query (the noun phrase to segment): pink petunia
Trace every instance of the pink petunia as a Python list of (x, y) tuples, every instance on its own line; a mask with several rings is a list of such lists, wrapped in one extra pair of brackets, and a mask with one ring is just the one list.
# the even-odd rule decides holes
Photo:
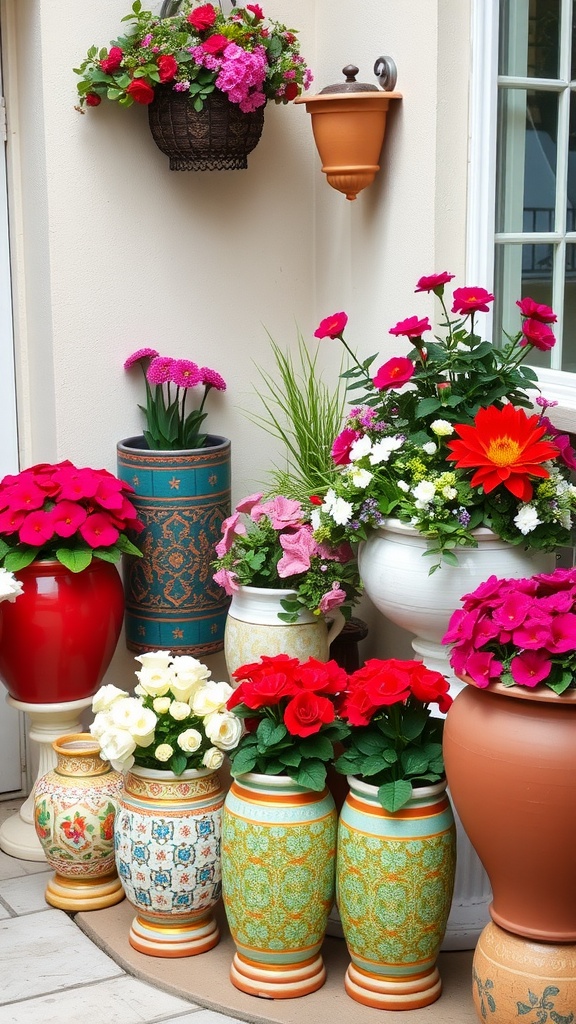
[(50, 515), (55, 533), (61, 537), (71, 537), (76, 533), (81, 523), (83, 523), (87, 517), (87, 512), (81, 505), (75, 502), (67, 500), (62, 500), (51, 510)]
[(296, 500), (279, 496), (269, 501), (261, 504), (254, 505), (251, 512), (252, 519), (256, 522), (264, 515), (268, 517), (273, 528), (279, 531), (290, 528), (295, 528), (301, 525), (303, 513), (301, 503)]
[(433, 291), (438, 294), (442, 294), (443, 286), (454, 278), (455, 275), (445, 272), (441, 272), (433, 275), (421, 277), (418, 281), (414, 292), (428, 292)]
[(546, 643), (542, 645), (548, 649), (552, 654), (559, 654), (568, 652), (576, 649), (576, 614), (572, 613), (563, 613), (555, 616), (552, 621), (548, 638)]
[(345, 428), (335, 439), (332, 445), (331, 452), (331, 456), (336, 465), (348, 465), (350, 462), (350, 451), (353, 444), (361, 435), (360, 432), (351, 428)]
[(234, 592), (239, 591), (239, 586), (236, 574), (228, 569), (222, 568), (213, 574), (213, 580), (224, 589), (227, 596), (232, 596)]
[(412, 339), (421, 337), (424, 332), (432, 329), (428, 317), (420, 319), (416, 316), (412, 316), (397, 323), (394, 327), (389, 330), (389, 333), (396, 336), (404, 336)]
[(399, 388), (409, 381), (415, 372), (415, 367), (413, 362), (406, 357), (393, 357), (381, 366), (373, 380), (374, 386), (379, 390), (383, 390)]
[[(531, 650), (546, 649), (551, 650), (551, 630), (553, 627), (553, 620), (550, 615), (545, 618), (539, 617), (538, 618), (532, 617), (526, 620), (523, 625), (513, 631), (512, 635), (512, 639), (514, 646)], [(575, 623), (576, 621), (576, 616), (573, 616)]]
[(131, 354), (124, 362), (124, 369), (127, 370), (137, 363), (144, 359), (157, 357), (159, 354), (155, 349), (144, 347)]
[(304, 526), (295, 532), (281, 535), (279, 539), (284, 553), (276, 566), (279, 577), (284, 579), (310, 570), (311, 558), (315, 551), (316, 546), (310, 526)]
[(516, 304), (520, 309), (522, 316), (534, 320), (539, 320), (544, 323), (553, 323), (557, 321), (557, 317), (553, 310), (549, 306), (537, 302), (530, 297), (526, 297), (517, 301)]
[(235, 507), (237, 512), (249, 514), (254, 506), (259, 503), (262, 497), (262, 492), (258, 492), (250, 495), (241, 500)]
[(109, 515), (103, 512), (97, 512), (88, 516), (84, 522), (80, 524), (79, 531), (80, 535), (92, 548), (109, 547), (115, 544), (119, 536), (119, 531), (114, 525)]
[(494, 622), (502, 629), (510, 630), (515, 629), (522, 625), (533, 607), (534, 603), (533, 599), (522, 593), (513, 591), (509, 593), (505, 600), (499, 607), (495, 609), (492, 617)]
[(538, 424), (546, 426), (546, 435), (551, 438), (554, 444), (558, 449), (561, 461), (572, 470), (576, 470), (576, 454), (571, 444), (570, 436), (567, 434), (562, 434), (552, 423), (548, 417), (541, 416)]
[(201, 371), (196, 363), (190, 360), (184, 359), (174, 359), (171, 368), (171, 382), (182, 388), (186, 389), (198, 385), (202, 380)]
[(454, 290), (453, 299), (452, 312), (455, 313), (465, 314), (477, 312), (489, 312), (489, 303), (494, 302), (494, 296), (485, 289), (480, 287), (463, 287)]
[(547, 652), (535, 650), (531, 650), (522, 652), (511, 660), (510, 671), (515, 683), (529, 687), (534, 687), (549, 676), (552, 665)]
[(321, 339), (328, 338), (333, 340), (341, 336), (348, 322), (348, 317), (346, 313), (341, 311), (323, 319), (314, 333), (314, 337)]
[(491, 680), (501, 676), (503, 669), (502, 664), (496, 659), (494, 654), (490, 652), (476, 651), (467, 658), (465, 672), (473, 679), (477, 686), (484, 688), (488, 686)]
[(216, 554), (220, 558), (227, 554), (232, 547), (236, 536), (246, 535), (247, 531), (246, 527), (240, 520), (240, 515), (236, 512), (224, 520), (221, 527), (222, 533), (222, 537), (215, 547)]
[(322, 596), (319, 603), (320, 613), (325, 614), (333, 609), (338, 607), (344, 603), (346, 599), (346, 593), (342, 590), (338, 581), (334, 581), (332, 584), (331, 589)]
[(40, 547), (49, 542), (54, 535), (54, 526), (50, 514), (41, 510), (34, 510), (27, 515), (20, 526), (18, 532), (20, 543), (36, 547)]

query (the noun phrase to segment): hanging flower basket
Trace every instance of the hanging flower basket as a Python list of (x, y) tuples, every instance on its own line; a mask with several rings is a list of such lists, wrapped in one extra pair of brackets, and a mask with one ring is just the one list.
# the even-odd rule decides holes
[(247, 156), (256, 146), (261, 136), (264, 120), (264, 106), (250, 113), (243, 113), (237, 104), (232, 103), (225, 94), (215, 91), (205, 101), (202, 110), (196, 111), (185, 94), (175, 92), (171, 89), (156, 88), (153, 102), (149, 106), (149, 124), (153, 139), (160, 150), (168, 156), (171, 170), (231, 170), (247, 168)]

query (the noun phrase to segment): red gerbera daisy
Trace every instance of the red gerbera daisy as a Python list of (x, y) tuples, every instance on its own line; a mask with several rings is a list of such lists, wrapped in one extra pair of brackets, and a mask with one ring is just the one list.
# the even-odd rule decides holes
[(458, 469), (477, 468), (471, 480), (471, 486), (483, 486), (486, 494), (502, 484), (516, 497), (525, 502), (531, 501), (533, 491), (529, 477), (548, 478), (549, 474), (542, 464), (548, 460), (557, 458), (559, 451), (550, 441), (542, 440), (546, 427), (539, 425), (538, 415), (527, 416), (524, 410), (507, 404), (501, 410), (493, 406), (479, 410), (472, 425), (459, 424), (454, 427), (460, 439), (448, 443), (451, 453), (447, 457)]

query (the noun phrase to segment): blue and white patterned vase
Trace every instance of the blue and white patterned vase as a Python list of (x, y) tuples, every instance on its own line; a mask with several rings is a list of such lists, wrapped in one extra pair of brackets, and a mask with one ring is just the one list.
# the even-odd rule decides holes
[(129, 934), (130, 944), (140, 952), (157, 957), (185, 957), (205, 952), (217, 944), (220, 936), (212, 911), (221, 894), (221, 820), (224, 795), (217, 773), (209, 770), (188, 770), (178, 777), (169, 771), (155, 770), (134, 766), (126, 775), (123, 789), (119, 797), (115, 828), (116, 865), (128, 900), (136, 910)]

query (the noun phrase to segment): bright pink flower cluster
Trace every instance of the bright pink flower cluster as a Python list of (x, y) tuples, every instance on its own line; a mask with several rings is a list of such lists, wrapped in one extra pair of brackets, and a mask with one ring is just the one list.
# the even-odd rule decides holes
[(8, 550), (34, 549), (37, 557), (47, 557), (58, 549), (87, 546), (92, 549), (111, 549), (126, 531), (140, 532), (143, 526), (128, 495), (133, 493), (133, 488), (104, 469), (77, 468), (69, 460), (56, 464), (38, 464), (15, 475), (7, 475), (0, 483), (0, 536)]
[(474, 591), (462, 598), (462, 607), (453, 613), (442, 643), (454, 645), (449, 658), (457, 675), (467, 675), (481, 688), (487, 687), (492, 681), (500, 680), (506, 684), (533, 688), (542, 682), (559, 694), (572, 685), (576, 661), (576, 569), (557, 569), (553, 573), (518, 579), (502, 579), (492, 576)]

